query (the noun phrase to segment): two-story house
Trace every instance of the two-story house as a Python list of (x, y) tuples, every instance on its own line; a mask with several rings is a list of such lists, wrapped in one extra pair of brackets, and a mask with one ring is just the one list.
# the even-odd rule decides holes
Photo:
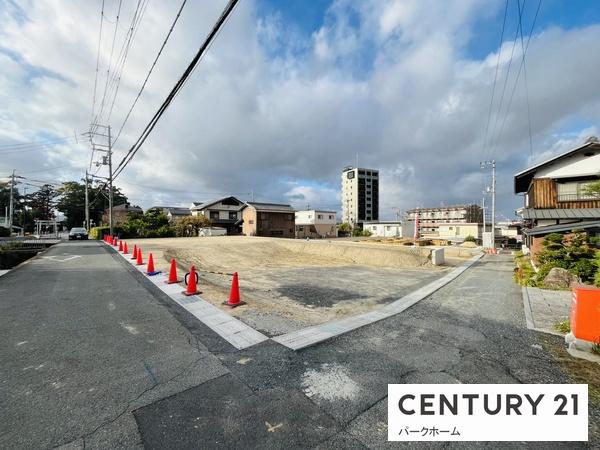
[(600, 144), (596, 138), (590, 138), (585, 144), (514, 175), (514, 192), (524, 196), (524, 206), (515, 212), (523, 218), (524, 243), (534, 256), (538, 253), (544, 236), (550, 233), (568, 233), (574, 229), (584, 229), (594, 236), (600, 231), (600, 197), (586, 192), (586, 185), (600, 178)]
[(233, 196), (228, 196), (203, 203), (191, 208), (191, 212), (193, 216), (203, 215), (211, 220), (213, 226), (225, 228), (228, 235), (237, 235), (241, 233), (242, 215), (241, 211), (245, 205), (245, 203)]
[(322, 238), (337, 237), (336, 212), (328, 210), (302, 210), (295, 212), (295, 227), (296, 237), (300, 238), (304, 238), (308, 237), (313, 238)]
[(251, 202), (247, 202), (244, 207), (243, 212), (243, 233), (247, 236), (263, 236), (293, 238), (295, 237), (295, 211), (290, 205), (282, 204)]

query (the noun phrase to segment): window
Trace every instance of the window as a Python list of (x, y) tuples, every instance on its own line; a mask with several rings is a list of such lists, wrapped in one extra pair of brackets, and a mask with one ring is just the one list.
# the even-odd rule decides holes
[(329, 215), (329, 219), (331, 220), (335, 217), (333, 215)]
[(372, 228), (373, 231), (376, 231), (377, 230), (377, 226), (375, 225), (373, 225)]
[(249, 220), (249, 224), (251, 225), (254, 224), (254, 220)]
[(219, 211), (210, 211), (210, 218), (211, 220), (214, 219), (218, 220), (219, 218)]
[(260, 212), (260, 217), (262, 220), (266, 220), (267, 218), (267, 213), (263, 212), (261, 214)]
[(237, 218), (237, 212), (231, 212), (230, 210), (229, 215), (229, 219), (232, 220), (236, 220)]
[(323, 217), (320, 213), (318, 216), (318, 219), (322, 219)]
[(298, 226), (298, 231), (302, 232), (304, 231), (304, 227), (302, 226)]
[(583, 200), (596, 199), (599, 197), (591, 193), (591, 195), (586, 193), (585, 190), (590, 181), (581, 182), (583, 181), (577, 181), (575, 182), (564, 182), (566, 183), (557, 182), (557, 187), (558, 201), (572, 201)]
[(294, 216), (293, 214), (289, 214), (288, 216), (288, 220), (294, 220)]

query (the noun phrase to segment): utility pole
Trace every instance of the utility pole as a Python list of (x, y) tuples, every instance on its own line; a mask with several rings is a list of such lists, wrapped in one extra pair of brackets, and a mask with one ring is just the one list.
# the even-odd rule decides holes
[(112, 162), (112, 151), (111, 132), (111, 128), (108, 124), (108, 155), (109, 177), (109, 225), (110, 235), (113, 236), (113, 185)]
[(88, 189), (89, 181), (88, 172), (86, 169), (85, 186), (85, 227), (88, 232), (90, 231), (89, 220), (89, 196)]
[(14, 197), (15, 175), (15, 170), (13, 169), (11, 180), (10, 198), (9, 203), (9, 224), (8, 222), (9, 228), (9, 234), (13, 233), (12, 232), (13, 221), (14, 205), (14, 201), (13, 197)]
[(480, 168), (484, 169), (491, 166), (492, 172), (491, 195), (492, 195), (491, 218), (491, 233), (492, 247), (495, 248), (495, 214), (496, 192), (496, 163), (495, 160), (485, 161), (480, 163)]
[(485, 208), (485, 190), (482, 199), (482, 210), (483, 228), (483, 233), (487, 232), (486, 231), (486, 225)]
[(112, 142), (111, 129), (110, 125), (92, 124), (92, 127), (107, 129), (107, 134), (103, 134), (95, 131), (90, 136), (100, 136), (107, 139), (107, 144), (102, 144), (94, 142), (92, 137), (92, 144), (94, 151), (106, 152), (107, 156), (103, 156), (101, 163), (95, 163), (97, 166), (102, 165), (108, 165), (109, 171), (109, 175), (107, 179), (107, 183), (109, 188), (109, 193), (108, 197), (109, 201), (109, 231), (110, 235), (113, 235), (113, 184), (112, 157)]

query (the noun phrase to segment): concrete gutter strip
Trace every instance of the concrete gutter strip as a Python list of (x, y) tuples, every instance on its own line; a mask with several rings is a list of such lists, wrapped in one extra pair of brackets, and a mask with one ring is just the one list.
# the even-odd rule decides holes
[(0, 277), (4, 275), (10, 271), (11, 270), (0, 270)]
[[(484, 254), (480, 254), (473, 257), (446, 275), (392, 303), (382, 308), (358, 315), (299, 330), (272, 338), (275, 341), (293, 350), (298, 350), (313, 345), (398, 314), (441, 288), (459, 276), (481, 258)], [(166, 284), (167, 274), (162, 273), (146, 278), (172, 299), (236, 348), (244, 349), (265, 341), (269, 338), (251, 327), (198, 296), (186, 296), (181, 293), (183, 287), (178, 284)], [(137, 266), (130, 256), (116, 252), (141, 272), (145, 273), (145, 265)]]
[[(168, 277), (166, 273), (159, 273), (159, 274), (145, 278), (151, 282), (174, 301), (180, 305), (196, 318), (214, 331), (236, 348), (239, 350), (250, 347), (264, 341), (269, 338), (198, 296), (186, 296), (182, 294), (182, 286), (179, 284), (166, 284)], [(140, 272), (144, 273), (146, 269), (146, 265), (137, 266), (130, 256), (117, 252), (121, 256)]]
[(443, 277), (423, 287), (380, 309), (362, 314), (300, 330), (272, 338), (275, 341), (289, 348), (296, 350), (308, 347), (329, 339), (398, 314), (430, 295), (455, 279), (481, 258), (484, 254), (480, 254), (473, 257)]

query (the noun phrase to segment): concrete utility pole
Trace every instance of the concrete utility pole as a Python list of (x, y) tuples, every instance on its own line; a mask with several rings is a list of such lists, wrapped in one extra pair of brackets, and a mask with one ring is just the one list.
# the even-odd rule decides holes
[[(93, 148), (95, 151), (106, 152), (107, 156), (102, 156), (102, 163), (94, 163), (97, 165), (108, 165), (109, 171), (109, 175), (107, 179), (107, 183), (109, 188), (109, 232), (111, 236), (114, 230), (113, 227), (113, 182), (112, 159), (112, 142), (111, 129), (110, 125), (92, 124), (97, 128), (103, 128), (107, 130), (107, 134), (101, 134), (96, 131), (92, 132), (92, 136), (101, 136), (108, 139), (107, 145), (97, 143), (92, 141)], [(89, 216), (88, 218), (85, 220), (89, 220)], [(86, 179), (87, 181), (87, 174)]]
[(485, 207), (485, 191), (484, 194), (482, 198), (482, 210), (483, 228), (483, 233), (487, 232), (486, 231), (486, 226)]
[(109, 177), (109, 225), (110, 235), (113, 236), (113, 184), (112, 161), (112, 151), (111, 132), (111, 128), (108, 124), (108, 155)]
[(89, 223), (89, 198), (88, 187), (89, 183), (88, 172), (86, 169), (85, 186), (85, 227), (88, 232), (89, 232), (90, 228)]
[(9, 234), (12, 233), (13, 220), (14, 206), (14, 201), (13, 197), (14, 197), (15, 175), (15, 170), (13, 169), (11, 180), (10, 198), (9, 203), (9, 220), (8, 222)]
[(480, 167), (483, 169), (491, 166), (492, 172), (492, 177), (491, 192), (492, 196), (491, 219), (491, 232), (492, 246), (495, 247), (495, 213), (496, 191), (496, 163), (494, 159), (490, 161), (485, 161), (480, 163)]

